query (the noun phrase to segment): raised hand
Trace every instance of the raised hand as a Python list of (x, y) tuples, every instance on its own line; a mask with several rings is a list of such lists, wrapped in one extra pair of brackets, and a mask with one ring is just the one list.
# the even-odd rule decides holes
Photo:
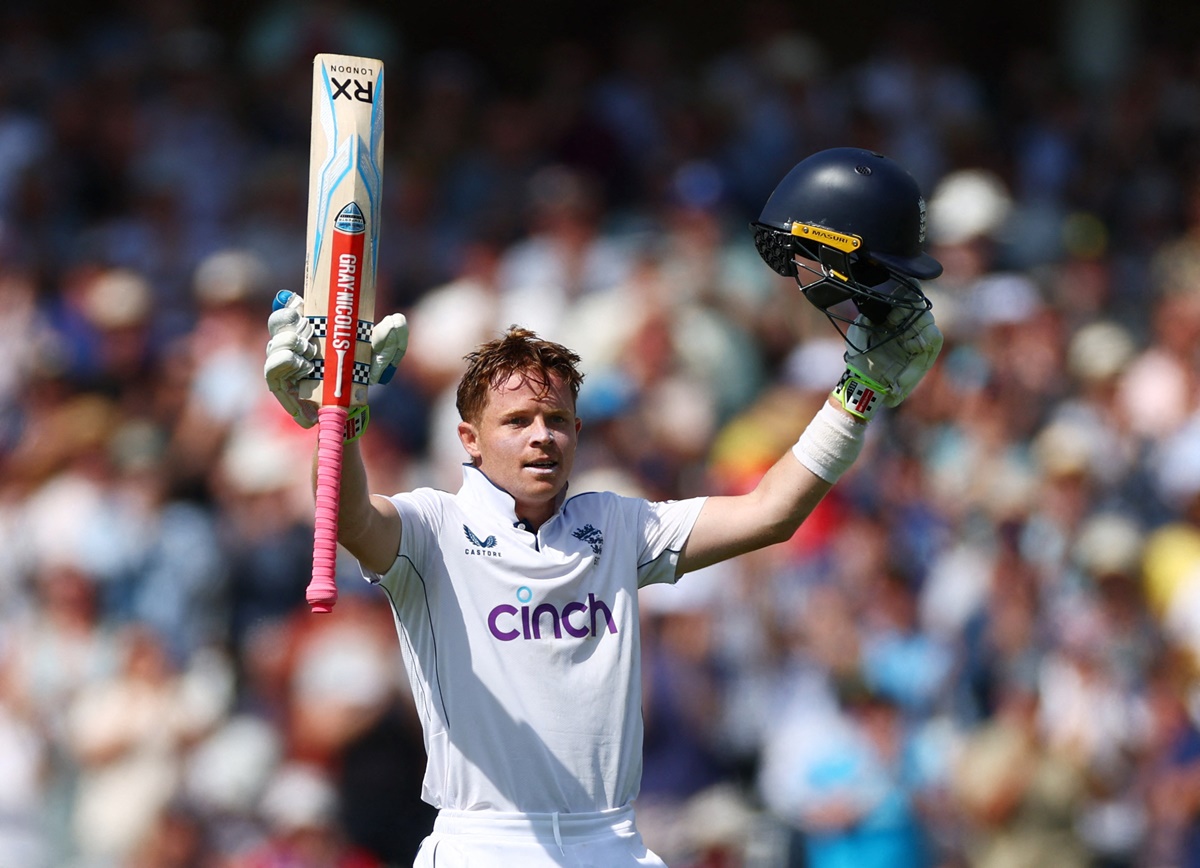
[[(302, 427), (311, 428), (317, 421), (317, 407), (315, 403), (299, 399), (299, 382), (312, 373), (318, 346), (312, 324), (303, 314), (304, 298), (287, 290), (277, 294), (268, 323), (271, 338), (267, 346), (264, 375), (269, 388), (281, 405)], [(408, 340), (408, 322), (401, 313), (387, 315), (374, 325), (371, 338), (372, 358), (369, 379), (371, 385), (388, 383), (407, 350)]]
[[(909, 396), (933, 365), (941, 349), (944, 340), (931, 312), (927, 310), (917, 316), (909, 327), (896, 336), (878, 343), (878, 334), (861, 315), (848, 329), (846, 355), (847, 373), (838, 389), (844, 407), (863, 418), (870, 418), (874, 410), (868, 398), (863, 398), (863, 389), (848, 381), (859, 380), (866, 391), (874, 391), (882, 405), (896, 407)], [(912, 312), (896, 307), (888, 316), (889, 324), (897, 324)]]
[(305, 429), (316, 424), (318, 407), (312, 402), (299, 399), (299, 382), (314, 371), (313, 361), (319, 349), (312, 324), (303, 314), (303, 296), (285, 291), (278, 295), (267, 325), (271, 338), (267, 345), (264, 375), (269, 389), (286, 411)]

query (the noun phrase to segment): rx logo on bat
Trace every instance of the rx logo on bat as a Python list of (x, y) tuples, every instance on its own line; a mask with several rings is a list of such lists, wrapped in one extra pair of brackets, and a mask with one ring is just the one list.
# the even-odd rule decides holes
[[(340, 98), (372, 104), (374, 100), (374, 81), (370, 80), (363, 82), (352, 78), (341, 81), (331, 76), (330, 81), (334, 89), (331, 99), (335, 101)], [(353, 84), (353, 93), (350, 89)]]

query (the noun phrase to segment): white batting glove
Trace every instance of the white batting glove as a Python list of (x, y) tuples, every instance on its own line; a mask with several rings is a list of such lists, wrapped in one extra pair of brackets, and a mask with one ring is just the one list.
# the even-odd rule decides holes
[(298, 392), (299, 382), (314, 371), (313, 361), (319, 348), (313, 336), (313, 324), (303, 315), (303, 297), (292, 292), (285, 297), (283, 304), (273, 311), (268, 320), (268, 330), (271, 336), (266, 348), (264, 375), (269, 389), (284, 409), (304, 428), (311, 428), (317, 421), (317, 407), (312, 401), (301, 401)]
[(370, 384), (385, 384), (389, 382), (397, 366), (406, 352), (408, 343), (408, 325), (404, 314), (394, 313), (385, 317), (374, 325), (371, 338), (372, 352), (372, 362), (369, 377)]
[[(863, 325), (864, 317), (858, 317), (848, 330), (846, 355), (847, 371), (835, 392), (846, 409), (864, 419), (869, 419), (876, 408), (873, 399), (889, 407), (896, 407), (907, 398), (932, 367), (942, 347), (944, 338), (936, 324), (931, 311), (923, 311), (900, 335), (880, 343), (876, 332)], [(897, 325), (910, 313), (906, 309), (896, 308), (889, 313), (887, 324)], [(855, 347), (867, 347), (864, 352)]]
[[(303, 314), (304, 298), (297, 294), (284, 291), (276, 298), (275, 309), (268, 319), (268, 328), (271, 338), (267, 346), (264, 373), (269, 389), (284, 408), (304, 429), (316, 425), (318, 408), (316, 403), (299, 399), (299, 382), (313, 372), (313, 361), (319, 349), (312, 324)], [(371, 338), (372, 360), (368, 381), (370, 385), (389, 383), (408, 346), (408, 328), (406, 318), (397, 313), (385, 317), (374, 325)]]

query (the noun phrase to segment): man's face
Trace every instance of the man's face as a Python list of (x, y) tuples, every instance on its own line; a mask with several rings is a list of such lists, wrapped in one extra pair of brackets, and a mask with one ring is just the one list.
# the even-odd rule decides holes
[(539, 398), (537, 386), (528, 382), (518, 373), (498, 388), (490, 390), (488, 402), (478, 423), (461, 422), (458, 427), (460, 439), (474, 463), (491, 481), (514, 497), (518, 516), (539, 525), (553, 514), (558, 496), (564, 489), (572, 467), (582, 423), (575, 414), (574, 403), (570, 391), (558, 377), (551, 376), (550, 392)]

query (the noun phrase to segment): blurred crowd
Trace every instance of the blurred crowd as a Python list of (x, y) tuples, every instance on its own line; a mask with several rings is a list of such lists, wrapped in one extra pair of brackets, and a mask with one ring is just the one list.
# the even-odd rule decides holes
[(395, 382), (372, 393), (372, 426), (364, 442), (377, 492), (459, 484), (453, 391), (466, 351), (515, 322), (576, 348), (584, 359), (583, 433), (573, 490), (601, 487), (660, 499), (744, 490), (794, 441), (841, 372), (841, 338), (794, 287), (759, 261), (747, 229), (779, 178), (808, 152), (841, 144), (875, 148), (909, 167), (928, 195), (930, 247), (946, 274), (926, 287), (947, 342), (938, 365), (908, 402), (874, 420), (863, 456), (791, 542), (643, 591), (646, 770), (637, 808), (646, 842), (676, 867), (1180, 868), (1200, 865), (1200, 122), (1200, 44), (1140, 44), (1131, 3), (1068, 3), (1054, 50), (1015, 45), (986, 77), (934, 21), (895, 21), (851, 55), (833, 53), (787, 3), (750, 2), (724, 48), (698, 59), (671, 29), (628, 24), (607, 47), (558, 38), (532, 58), (534, 85), (502, 88), (479, 57), (407, 45), (402, 19), (317, 1), (262, 7), (234, 34), (206, 27), (194, 4), (144, 0), (69, 29), (34, 4), (12, 4), (0, 18), (0, 407), (0, 867), (15, 868), (239, 868), (408, 865), (433, 816), (418, 799), (425, 757), (386, 600), (343, 562), (334, 614), (312, 616), (303, 602), (312, 557), (311, 434), (295, 427), (261, 381), (266, 317), (275, 290), (302, 288), (311, 58), (320, 49), (385, 58), (388, 149), (377, 310), (408, 315), (412, 345)]

